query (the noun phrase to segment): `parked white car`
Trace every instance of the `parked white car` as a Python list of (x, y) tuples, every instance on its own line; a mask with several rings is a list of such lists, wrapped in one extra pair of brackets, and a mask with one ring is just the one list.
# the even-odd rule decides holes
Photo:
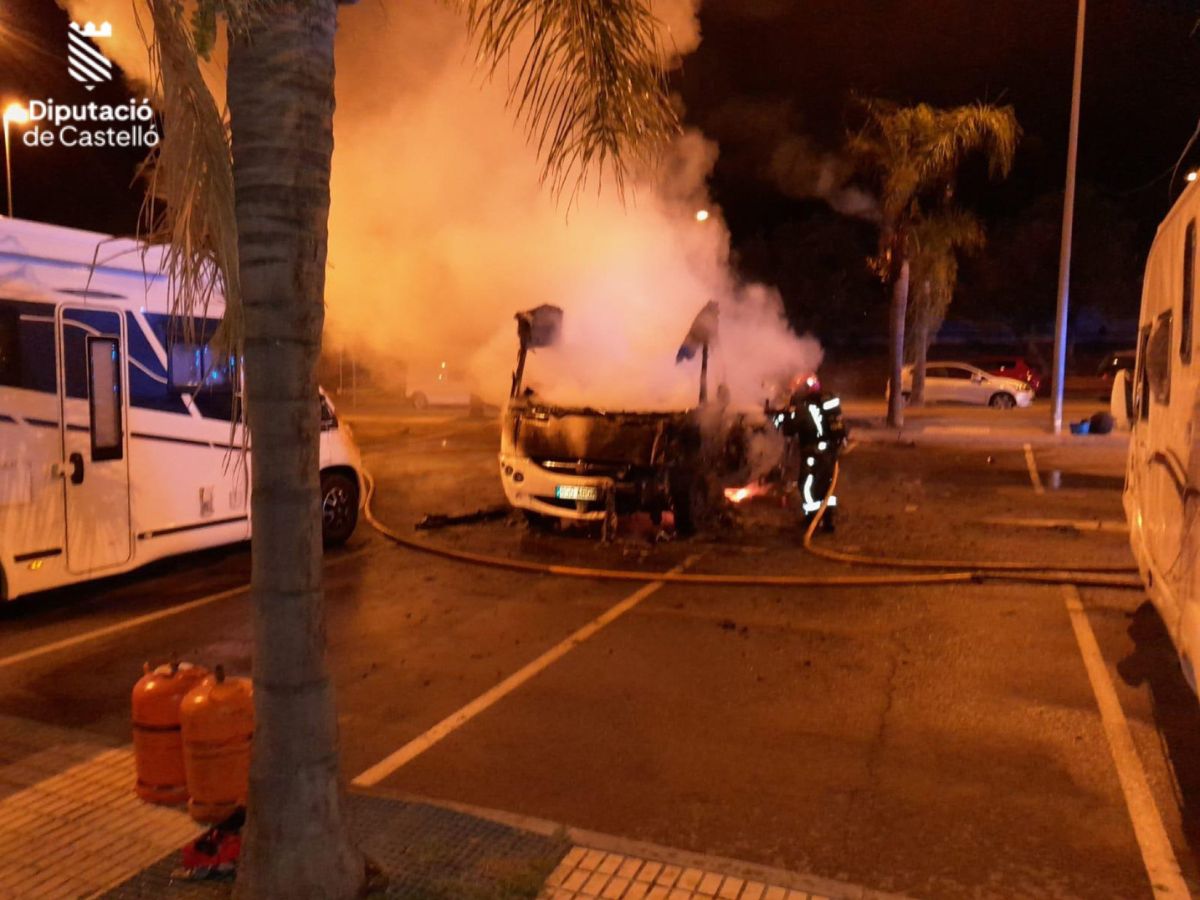
[[(929, 403), (946, 402), (990, 406), (994, 408), (1009, 409), (1016, 407), (1027, 407), (1033, 402), (1034, 392), (1031, 386), (1024, 381), (999, 375), (990, 374), (975, 366), (961, 362), (937, 362), (927, 362), (924, 397)], [(902, 392), (906, 401), (912, 389), (913, 366), (905, 366), (902, 375)]]

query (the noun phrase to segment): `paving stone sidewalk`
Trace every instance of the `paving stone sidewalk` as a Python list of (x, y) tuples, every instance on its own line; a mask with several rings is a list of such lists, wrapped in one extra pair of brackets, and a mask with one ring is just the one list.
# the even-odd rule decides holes
[[(814, 893), (795, 886), (803, 877), (780, 875), (786, 883), (772, 882), (770, 874), (756, 877), (734, 864), (738, 872), (717, 870), (698, 857), (681, 860), (678, 854), (666, 850), (660, 858), (576, 843), (569, 830), (529, 830), (436, 804), (361, 793), (349, 794), (351, 820), (359, 846), (390, 875), (389, 887), (375, 896), (419, 900), (670, 900), (827, 900), (883, 896), (847, 886)], [(173, 876), (179, 864), (179, 853), (171, 853), (105, 895), (105, 900), (146, 900), (162, 898), (185, 900), (225, 900), (232, 890), (229, 882), (189, 882)]]
[(135, 778), (132, 749), (105, 742), (86, 733), (44, 725), (23, 719), (0, 715), (0, 899), (34, 900), (93, 896), (117, 884), (198, 834), (200, 828), (182, 811), (143, 804), (132, 791)]
[[(740, 900), (884, 900), (884, 896), (855, 886), (647, 845), (510, 815), (411, 798), (353, 791), (348, 795), (350, 821), (360, 848), (388, 874), (388, 888), (376, 896), (417, 900)], [(115, 900), (224, 900), (231, 895), (232, 881), (190, 881), (179, 877), (180, 847), (202, 831), (183, 811), (141, 803), (133, 793), (134, 769), (131, 747), (107, 742), (85, 732), (58, 728), (15, 717), (0, 716), (0, 900), (50, 900), (99, 897)]]

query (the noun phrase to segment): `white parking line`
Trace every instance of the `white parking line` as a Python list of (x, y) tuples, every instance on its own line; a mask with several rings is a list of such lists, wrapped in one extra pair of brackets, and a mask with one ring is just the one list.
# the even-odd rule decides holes
[(1077, 588), (1073, 585), (1062, 585), (1066, 606), (1100, 712), (1101, 719), (1136, 836), (1155, 897), (1182, 900), (1191, 897), (1155, 803), (1124, 714), (1095, 637), (1082, 606)]
[(1024, 443), (1024, 452), (1031, 481), (1035, 493), (1040, 495), (1044, 493), (1044, 487), (1038, 471), (1037, 465), (1032, 446), (1030, 443)]
[(1005, 517), (987, 517), (979, 521), (984, 523), (1005, 526), (1052, 529), (1067, 528), (1079, 531), (1127, 534), (1129, 530), (1127, 522), (1120, 520), (1084, 519), (1035, 518)]
[(139, 627), (145, 624), (208, 605), (247, 592), (249, 586), (241, 586), (182, 604), (140, 616), (37, 647), (0, 659), (0, 669), (20, 664), (36, 658)]
[[(243, 585), (181, 604), (132, 618), (54, 642), (29, 649), (0, 659), (0, 670), (56, 652), (136, 628), (140, 626), (247, 593), (250, 585)], [(332, 565), (362, 556), (370, 548), (364, 548), (328, 561), (325, 565)]]
[[(529, 663), (463, 707), (354, 778), (350, 784), (361, 787), (369, 787), (377, 784), (544, 670), (664, 586), (664, 581), (648, 583), (616, 604)], [(681, 573), (699, 557), (693, 555), (671, 570), (669, 574)]]

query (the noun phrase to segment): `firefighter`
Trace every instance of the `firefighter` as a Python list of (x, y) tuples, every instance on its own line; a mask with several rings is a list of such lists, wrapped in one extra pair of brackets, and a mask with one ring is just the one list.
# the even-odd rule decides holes
[[(834, 472), (839, 453), (848, 439), (839, 397), (823, 391), (814, 374), (794, 381), (786, 409), (776, 414), (775, 422), (789, 442), (789, 452), (797, 477), (799, 511), (806, 525), (811, 522), (832, 488)], [(821, 526), (830, 531), (835, 527), (837, 496), (830, 495)]]

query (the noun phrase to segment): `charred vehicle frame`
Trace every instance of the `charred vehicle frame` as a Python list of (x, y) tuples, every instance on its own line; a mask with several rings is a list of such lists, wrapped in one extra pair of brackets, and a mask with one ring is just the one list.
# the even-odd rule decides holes
[[(598, 524), (610, 535), (618, 516), (645, 511), (658, 526), (668, 510), (673, 514), (677, 532), (687, 535), (705, 527), (725, 504), (726, 488), (749, 480), (747, 443), (753, 434), (777, 434), (783, 446), (777, 463), (761, 474), (761, 493), (782, 494), (803, 518), (813, 512), (807, 496), (799, 496), (806, 477), (802, 461), (812, 458), (813, 448), (802, 447), (795, 424), (797, 415), (808, 416), (808, 404), (777, 409), (766, 406), (764, 421), (751, 423), (741, 414), (725, 415), (723, 398), (710, 404), (707, 389), (709, 342), (716, 332), (716, 304), (708, 304), (697, 317), (676, 361), (701, 356), (698, 405), (688, 410), (657, 412), (610, 411), (587, 407), (566, 407), (546, 402), (523, 384), (528, 352), (556, 344), (561, 332), (562, 310), (548, 305), (517, 314), (519, 350), (501, 431), (500, 476), (508, 501), (536, 525), (549, 525), (557, 521)], [(844, 428), (823, 440), (821, 449), (836, 453), (844, 439)]]
[(719, 490), (705, 471), (704, 446), (697, 410), (670, 412), (629, 412), (558, 406), (544, 402), (523, 385), (528, 352), (557, 343), (563, 314), (557, 307), (543, 306), (517, 315), (519, 352), (503, 423), (499, 461), (502, 482), (510, 505), (524, 510), (534, 524), (547, 524), (555, 519), (612, 526), (617, 516), (644, 510), (657, 525), (666, 511), (673, 510), (678, 531), (690, 532), (701, 524), (713, 507), (713, 495)]

